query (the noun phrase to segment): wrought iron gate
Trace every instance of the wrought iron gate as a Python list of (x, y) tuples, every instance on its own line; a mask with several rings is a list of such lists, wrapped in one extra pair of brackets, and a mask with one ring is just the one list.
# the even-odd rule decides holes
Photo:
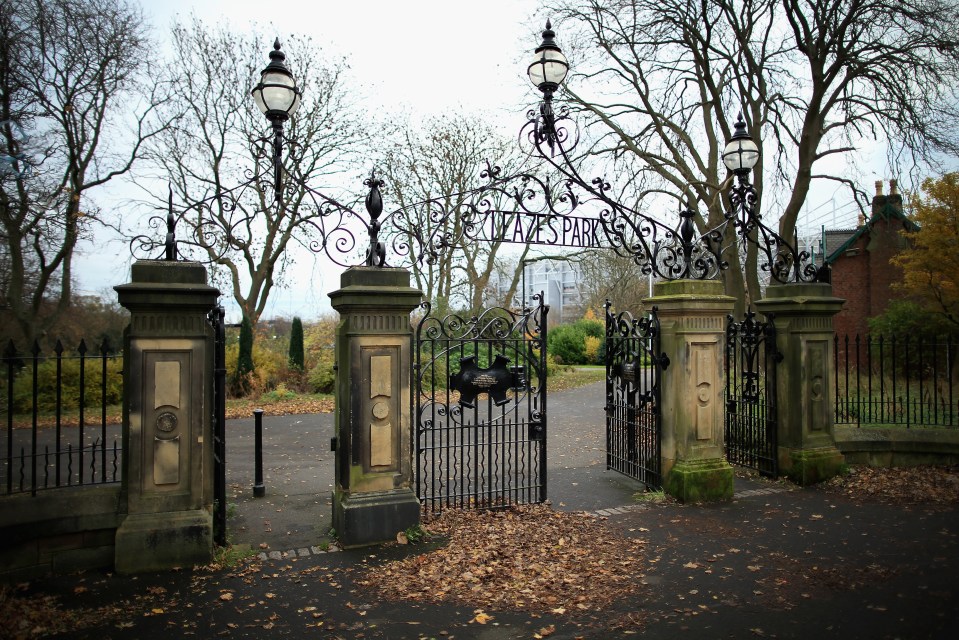
[(776, 390), (776, 365), (784, 359), (777, 348), (772, 314), (768, 314), (766, 322), (758, 321), (751, 310), (742, 322), (735, 322), (733, 316), (728, 316), (725, 354), (726, 392), (725, 434), (726, 456), (730, 463), (755, 469), (764, 475), (776, 477), (778, 473)]
[(518, 312), (494, 306), (469, 319), (453, 314), (443, 317), (433, 316), (429, 302), (422, 304), (425, 313), (415, 332), (413, 378), (415, 477), (417, 495), (426, 510), (440, 510), (446, 507), (475, 508), (546, 501), (546, 325), (548, 309), (540, 295), (534, 297), (534, 307)]
[(213, 522), (214, 526), (214, 542), (220, 546), (226, 546), (227, 541), (226, 530), (226, 513), (227, 509), (225, 455), (225, 400), (226, 396), (225, 381), (226, 377), (225, 356), (225, 312), (223, 307), (219, 305), (208, 313), (208, 319), (214, 331), (213, 368), (213, 397), (211, 422), (214, 462), (213, 478), (214, 500)]
[(624, 311), (614, 315), (607, 300), (606, 307), (606, 437), (607, 467), (643, 482), (649, 487), (661, 487), (661, 419), (660, 374), (669, 366), (669, 358), (660, 349), (660, 329), (656, 306), (646, 318), (634, 318), (630, 312)]

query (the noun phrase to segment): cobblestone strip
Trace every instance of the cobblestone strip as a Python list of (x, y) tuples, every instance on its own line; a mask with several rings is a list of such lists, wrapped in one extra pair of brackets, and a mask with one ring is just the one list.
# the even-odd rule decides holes
[(340, 550), (334, 545), (331, 546), (325, 550), (317, 546), (306, 547), (284, 551), (277, 551), (261, 552), (256, 556), (262, 561), (271, 560), (278, 561), (289, 558), (306, 557), (313, 555), (321, 555), (335, 552)]
[[(639, 503), (610, 508), (602, 509), (592, 512), (592, 516), (607, 517), (647, 510), (653, 506), (652, 502)], [(777, 487), (762, 488), (747, 490), (735, 493), (733, 497), (734, 500), (758, 496), (776, 494), (786, 492), (793, 491), (795, 487), (783, 486), (775, 486)]]

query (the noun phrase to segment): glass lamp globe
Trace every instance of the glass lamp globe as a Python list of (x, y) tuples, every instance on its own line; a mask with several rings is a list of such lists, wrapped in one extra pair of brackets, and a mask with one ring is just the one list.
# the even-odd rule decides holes
[(261, 73), (261, 80), (252, 91), (253, 98), (258, 108), (271, 120), (286, 120), (296, 112), (300, 104), (301, 93), (295, 82), (293, 76), (285, 64), (285, 55), (280, 49), (280, 43), (278, 39), (274, 42), (274, 49), (269, 55), (271, 61)]
[(722, 155), (724, 163), (729, 170), (736, 172), (750, 171), (758, 162), (760, 153), (758, 147), (746, 131), (746, 126), (741, 114), (735, 126), (735, 131), (733, 136), (726, 146)]
[(545, 29), (542, 33), (543, 39), (542, 43), (536, 48), (534, 56), (528, 68), (528, 75), (533, 85), (543, 91), (547, 90), (554, 91), (560, 86), (565, 79), (569, 68), (568, 60), (555, 42), (555, 34), (552, 30), (549, 20)]

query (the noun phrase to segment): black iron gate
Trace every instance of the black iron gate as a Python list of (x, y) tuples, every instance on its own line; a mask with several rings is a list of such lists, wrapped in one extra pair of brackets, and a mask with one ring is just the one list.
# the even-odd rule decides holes
[(219, 305), (208, 313), (208, 319), (214, 331), (213, 368), (213, 397), (211, 422), (214, 462), (213, 476), (214, 504), (213, 522), (214, 526), (214, 542), (220, 546), (226, 546), (227, 541), (226, 530), (226, 512), (227, 508), (226, 487), (225, 446), (225, 402), (226, 396), (225, 381), (226, 377), (225, 356), (225, 312), (223, 307)]
[(548, 308), (539, 296), (534, 296), (534, 307), (517, 312), (495, 306), (469, 319), (453, 314), (442, 317), (432, 315), (430, 303), (422, 304), (425, 314), (416, 329), (414, 347), (413, 392), (415, 479), (417, 495), (426, 510), (440, 510), (446, 507), (475, 508), (546, 501), (546, 325)]
[(634, 318), (630, 312), (624, 311), (614, 315), (607, 300), (606, 307), (606, 437), (607, 467), (641, 481), (651, 488), (661, 487), (661, 400), (660, 373), (669, 366), (669, 358), (660, 350), (660, 330), (656, 306), (646, 318)]
[(778, 477), (776, 389), (776, 365), (784, 359), (777, 347), (772, 314), (768, 315), (766, 322), (758, 321), (751, 310), (742, 322), (735, 322), (733, 316), (728, 316), (725, 354), (726, 392), (725, 434), (726, 456), (730, 463), (755, 469), (764, 475)]

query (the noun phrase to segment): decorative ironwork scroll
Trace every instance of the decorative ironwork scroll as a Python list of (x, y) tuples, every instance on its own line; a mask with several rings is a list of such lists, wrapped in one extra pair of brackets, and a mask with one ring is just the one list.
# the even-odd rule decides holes
[[(583, 249), (605, 248), (633, 261), (643, 273), (666, 280), (715, 278), (730, 265), (724, 257), (730, 242), (755, 244), (763, 257), (760, 266), (776, 283), (828, 281), (828, 267), (816, 268), (807, 251), (801, 251), (763, 223), (756, 211), (757, 193), (744, 174), (734, 181), (723, 223), (700, 234), (693, 205), (680, 203), (676, 227), (661, 222), (669, 213), (649, 214), (615, 200), (611, 184), (603, 177), (585, 177), (571, 160), (580, 136), (567, 108), (551, 109), (531, 110), (518, 138), (536, 168), (504, 176), (501, 168), (488, 162), (479, 172), (479, 185), (472, 189), (416, 203), (385, 213), (381, 189), (387, 185), (374, 174), (363, 183), (368, 188), (364, 214), (310, 187), (296, 171), (284, 178), (282, 197), (266, 198), (264, 194), (275, 189), (277, 171), (271, 170), (249, 175), (241, 185), (219, 191), (174, 213), (171, 194), (166, 221), (157, 216), (149, 220), (152, 229), (168, 228), (162, 255), (175, 257), (196, 248), (204, 261), (215, 262), (231, 250), (251, 245), (256, 216), (263, 206), (296, 207), (300, 230), (308, 236), (308, 247), (342, 266), (406, 267), (439, 263), (444, 256), (474, 242), (507, 243)], [(266, 147), (291, 141), (265, 136), (254, 145), (254, 155), (262, 164), (281, 161)], [(162, 243), (146, 235), (136, 237), (130, 245), (137, 257), (157, 251)], [(170, 224), (189, 219), (189, 236), (177, 238)]]

